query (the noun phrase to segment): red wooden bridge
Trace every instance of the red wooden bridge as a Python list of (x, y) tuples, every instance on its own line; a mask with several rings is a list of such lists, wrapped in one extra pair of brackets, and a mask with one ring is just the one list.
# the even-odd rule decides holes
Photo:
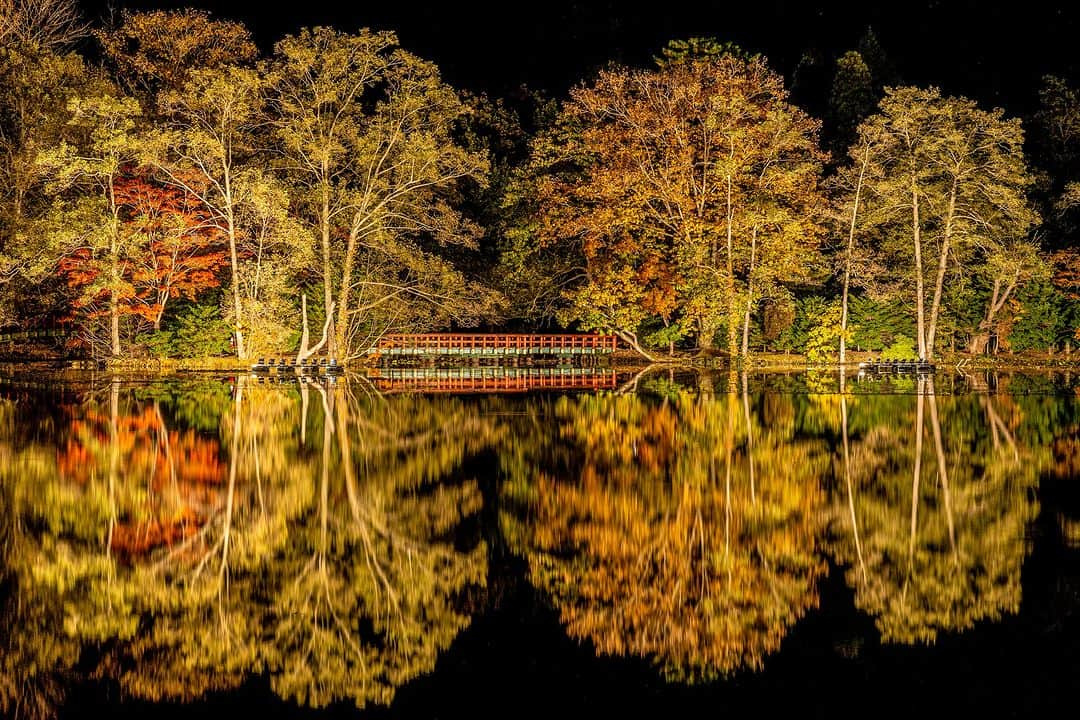
[(617, 376), (614, 370), (588, 368), (490, 368), (404, 368), (369, 370), (368, 377), (379, 390), (386, 393), (407, 392), (466, 394), (473, 393), (514, 393), (541, 390), (590, 390), (613, 389), (617, 386)]
[(534, 356), (552, 355), (557, 356), (593, 355), (612, 353), (617, 349), (617, 338), (613, 335), (581, 334), (558, 334), (432, 333), (428, 334), (392, 334), (384, 336), (367, 353), (376, 356), (476, 356), (489, 357)]

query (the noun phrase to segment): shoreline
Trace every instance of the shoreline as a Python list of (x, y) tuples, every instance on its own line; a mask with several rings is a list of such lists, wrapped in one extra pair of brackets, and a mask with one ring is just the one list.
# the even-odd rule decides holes
[[(357, 372), (381, 368), (422, 367), (456, 368), (465, 367), (553, 367), (571, 365), (579, 367), (594, 367), (617, 371), (638, 372), (650, 367), (689, 370), (772, 372), (837, 371), (842, 368), (849, 372), (859, 372), (859, 363), (877, 359), (878, 353), (849, 353), (849, 360), (842, 366), (838, 362), (810, 363), (803, 355), (785, 354), (752, 354), (741, 362), (732, 364), (723, 356), (690, 355), (652, 362), (635, 354), (618, 353), (607, 357), (595, 365), (582, 365), (578, 363), (537, 362), (493, 363), (462, 362), (356, 363), (344, 366), (348, 371)], [(251, 363), (241, 363), (230, 357), (207, 357), (182, 359), (156, 358), (107, 361), (48, 359), (0, 359), (0, 367), (4, 372), (17, 373), (36, 371), (86, 371), (120, 375), (133, 375), (187, 373), (247, 373), (251, 371)], [(1013, 355), (1000, 357), (949, 354), (935, 362), (937, 372), (1002, 371), (1080, 371), (1080, 352), (1067, 355)]]

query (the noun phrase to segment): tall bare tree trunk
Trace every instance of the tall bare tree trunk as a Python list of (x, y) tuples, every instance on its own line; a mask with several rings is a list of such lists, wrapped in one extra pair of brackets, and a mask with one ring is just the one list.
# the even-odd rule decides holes
[(119, 299), (118, 288), (120, 281), (119, 233), (120, 229), (119, 214), (111, 175), (108, 181), (108, 190), (110, 206), (112, 216), (110, 228), (109, 269), (110, 278), (109, 297), (110, 340), (110, 350), (112, 357), (119, 357), (122, 353), (119, 328)]
[(242, 360), (247, 358), (242, 326), (243, 320), (242, 301), (239, 274), (239, 269), (236, 233), (232, 208), (230, 203), (227, 218), (227, 234), (229, 242), (231, 277), (231, 291), (234, 307), (234, 328), (237, 359)]
[(352, 277), (355, 265), (358, 239), (358, 232), (355, 225), (348, 236), (346, 251), (342, 268), (342, 275), (337, 304), (335, 336), (335, 346), (339, 353), (343, 353), (343, 359), (347, 359), (354, 349), (348, 346), (349, 314), (349, 307)]
[(728, 327), (728, 350), (730, 358), (734, 359), (738, 353), (737, 334), (737, 322), (738, 312), (735, 289), (734, 264), (734, 229), (733, 180), (729, 173), (726, 183), (726, 284), (728, 315), (727, 321)]
[(950, 193), (947, 213), (935, 282), (934, 292), (929, 321), (928, 336), (926, 344), (927, 360), (933, 360), (937, 323), (940, 311), (944, 280), (947, 269), (956, 205), (956, 181), (954, 180)]
[[(327, 318), (332, 318), (332, 308), (334, 303), (330, 235), (330, 189), (325, 178), (329, 172), (326, 161), (323, 165), (323, 183), (320, 222), (324, 295), (324, 306)], [(327, 352), (332, 357), (338, 357), (336, 333), (331, 333), (327, 341)]]
[(749, 353), (749, 332), (754, 298), (753, 297), (753, 278), (756, 262), (756, 246), (757, 228), (754, 227), (751, 236), (751, 253), (750, 264), (747, 279), (747, 300), (745, 309), (742, 336), (741, 353), (743, 357), (747, 357)]
[(848, 322), (848, 306), (852, 259), (861, 193), (869, 158), (870, 146), (868, 142), (864, 148), (863, 160), (857, 180), (845, 257), (844, 273), (842, 291), (841, 318), (841, 330), (839, 344), (839, 362), (842, 367), (846, 361), (846, 341)]
[(927, 350), (924, 315), (924, 289), (921, 241), (921, 222), (919, 208), (918, 188), (914, 174), (911, 179), (912, 201), (912, 217), (916, 294), (916, 316), (918, 352), (921, 360), (927, 359)]

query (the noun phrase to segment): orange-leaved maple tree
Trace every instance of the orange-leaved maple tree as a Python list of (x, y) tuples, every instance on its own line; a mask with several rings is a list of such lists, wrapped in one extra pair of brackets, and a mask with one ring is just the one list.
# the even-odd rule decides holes
[(200, 292), (220, 285), (220, 271), (229, 262), (222, 234), (211, 220), (209, 210), (194, 196), (172, 185), (157, 183), (143, 175), (134, 175), (117, 187), (118, 202), (131, 213), (129, 228), (142, 239), (132, 260), (131, 276), (136, 298), (144, 310), (136, 312), (151, 320), (157, 330), (169, 300), (179, 296), (193, 301)]
[[(174, 186), (157, 182), (145, 173), (130, 170), (117, 180), (114, 191), (121, 218), (121, 233), (126, 240), (119, 274), (122, 279), (118, 300), (122, 314), (141, 317), (159, 329), (169, 301), (175, 298), (195, 299), (200, 292), (220, 285), (219, 272), (228, 260), (220, 232), (210, 221), (207, 209), (192, 195)], [(94, 317), (105, 312), (102, 302), (106, 289), (97, 287), (101, 269), (90, 249), (79, 248), (61, 260), (58, 269), (70, 287), (83, 288), (83, 294), (72, 305), (85, 316)]]

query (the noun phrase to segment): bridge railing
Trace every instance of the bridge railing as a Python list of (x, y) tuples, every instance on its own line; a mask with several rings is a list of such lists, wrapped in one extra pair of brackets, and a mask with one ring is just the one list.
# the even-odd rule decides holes
[(371, 354), (496, 354), (586, 354), (609, 353), (617, 349), (617, 338), (612, 335), (578, 334), (505, 334), (463, 333), (430, 333), (426, 334), (392, 334), (381, 337), (371, 350)]
[(396, 374), (384, 377), (377, 375), (370, 379), (381, 392), (480, 393), (509, 393), (542, 390), (591, 390), (612, 389), (616, 387), (617, 376), (614, 370), (599, 370), (594, 372), (567, 374), (563, 373), (541, 374), (515, 373), (495, 375), (437, 374), (432, 375), (414, 374)]

